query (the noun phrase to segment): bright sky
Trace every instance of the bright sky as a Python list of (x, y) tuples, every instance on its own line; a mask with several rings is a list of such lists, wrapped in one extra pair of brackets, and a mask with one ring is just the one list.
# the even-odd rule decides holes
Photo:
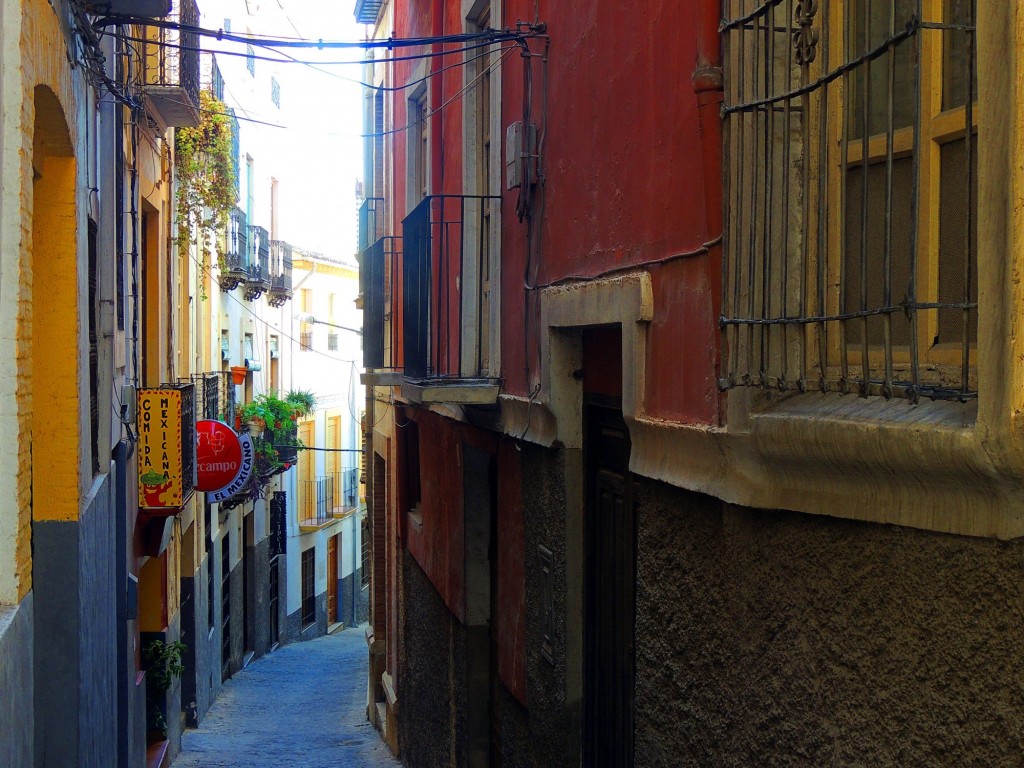
[[(356, 182), (361, 176), (362, 92), (358, 84), (363, 68), (355, 63), (337, 65), (326, 62), (361, 61), (365, 54), (359, 50), (286, 49), (281, 55), (322, 63), (315, 67), (298, 64), (277, 65), (256, 60), (257, 72), (275, 71), (281, 86), (281, 109), (268, 109), (265, 102), (250, 116), (287, 126), (287, 130), (241, 122), (241, 132), (260, 130), (259, 145), (274, 155), (272, 165), (281, 181), (282, 236), (294, 245), (322, 252), (326, 256), (353, 262), (356, 245)], [(366, 29), (353, 20), (354, 0), (205, 0), (201, 6), (207, 27), (220, 27), (219, 17), (232, 16), (235, 20), (232, 32), (245, 33), (238, 20), (243, 17), (253, 33), (286, 39), (295, 38), (353, 41), (364, 39)], [(232, 83), (223, 64), (229, 95), (248, 102), (241, 92), (242, 83)], [(207, 39), (202, 44), (210, 49), (239, 50), (239, 45)], [(276, 56), (274, 51), (256, 47), (257, 56)]]

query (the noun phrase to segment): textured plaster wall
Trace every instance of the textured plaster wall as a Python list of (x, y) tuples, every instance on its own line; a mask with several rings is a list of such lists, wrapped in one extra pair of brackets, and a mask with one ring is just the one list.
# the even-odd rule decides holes
[[(32, 375), (33, 345), (32, 330), (33, 308), (32, 242), (33, 210), (33, 139), (35, 118), (34, 89), (37, 84), (46, 85), (55, 95), (65, 115), (64, 124), (46, 126), (55, 132), (66, 131), (71, 145), (80, 154), (82, 150), (76, 118), (78, 103), (84, 103), (84, 81), (68, 67), (63, 36), (54, 11), (45, 0), (28, 0), (18, 3), (4, 2), (2, 48), (3, 104), (2, 186), (18, 203), (3, 206), (0, 216), (0, 270), (5, 275), (0, 287), (0, 365), (0, 434), (6, 436), (0, 449), (0, 502), (13, 512), (0, 525), (0, 600), (13, 604), (23, 598), (31, 587), (31, 519), (32, 515), (31, 430), (35, 390)], [(78, 460), (75, 447), (66, 455), (70, 463)], [(74, 300), (67, 311), (74, 312)], [(77, 271), (72, 265), (72, 280)]]
[[(573, 765), (579, 762), (578, 734), (580, 730), (580, 702), (570, 700), (567, 676), (567, 585), (564, 463), (566, 451), (545, 449), (523, 442), (522, 447), (523, 506), (525, 541), (527, 628), (526, 672), (531, 748), (535, 760), (541, 765)], [(542, 577), (538, 552), (539, 545), (552, 551), (552, 607), (554, 626), (551, 638), (553, 665), (540, 654), (543, 634), (542, 618), (540, 614)]]
[[(348, 626), (355, 626), (368, 621), (368, 606), (369, 588), (361, 585), (362, 573), (362, 567), (353, 572), (338, 581), (340, 618)], [(353, 621), (353, 601), (355, 604), (355, 612)], [(355, 599), (353, 600), (353, 586), (355, 586)]]
[(466, 690), (466, 630), (449, 610), (441, 596), (411, 554), (404, 550), (402, 560), (405, 595), (405, 613), (401, 627), (403, 656), (400, 662), (399, 742), (405, 764), (417, 768), (436, 768), (465, 764), (466, 754), (465, 704)]
[(637, 764), (653, 766), (938, 765), (1019, 766), (1024, 761), (1024, 544), (972, 539), (800, 514), (727, 508), (715, 500), (644, 480), (638, 486), (637, 699)]

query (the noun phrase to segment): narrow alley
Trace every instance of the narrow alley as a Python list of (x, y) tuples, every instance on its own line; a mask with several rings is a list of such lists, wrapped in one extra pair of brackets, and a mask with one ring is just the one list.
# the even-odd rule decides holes
[(316, 768), (323, 765), (333, 768), (399, 766), (365, 716), (367, 651), (362, 630), (356, 628), (302, 643), (284, 646), (249, 665), (225, 684), (224, 689), (197, 730), (187, 730), (182, 740), (182, 751), (173, 763), (173, 768), (258, 768), (262, 766)]

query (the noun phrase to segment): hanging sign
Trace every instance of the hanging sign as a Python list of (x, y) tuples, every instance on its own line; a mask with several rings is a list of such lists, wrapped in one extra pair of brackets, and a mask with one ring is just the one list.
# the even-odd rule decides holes
[(177, 510), (185, 503), (186, 492), (191, 495), (191, 489), (185, 490), (182, 463), (182, 397), (180, 391), (167, 388), (138, 390), (137, 405), (139, 440), (139, 506), (144, 509), (159, 510)]
[(254, 448), (251, 437), (247, 434), (238, 435), (227, 424), (214, 420), (201, 420), (196, 423), (197, 439), (197, 478), (196, 489), (208, 493), (207, 500), (214, 503), (226, 500), (241, 490), (251, 476), (254, 464)]

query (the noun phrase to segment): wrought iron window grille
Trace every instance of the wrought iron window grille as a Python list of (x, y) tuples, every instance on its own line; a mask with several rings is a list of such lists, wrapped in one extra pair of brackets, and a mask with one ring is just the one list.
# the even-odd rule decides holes
[(721, 388), (752, 387), (788, 392), (816, 390), (892, 397), (970, 400), (977, 397), (977, 137), (975, 0), (726, 0), (722, 29), (726, 87), (723, 110), (726, 156), (722, 331), (724, 346)]

